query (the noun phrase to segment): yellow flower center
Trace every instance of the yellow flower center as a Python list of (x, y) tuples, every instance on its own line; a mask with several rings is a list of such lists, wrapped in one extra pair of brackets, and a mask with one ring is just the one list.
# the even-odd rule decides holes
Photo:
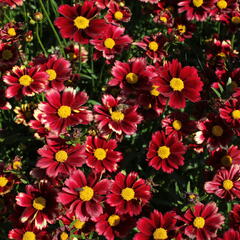
[(82, 186), (82, 190), (79, 192), (80, 199), (83, 201), (89, 201), (93, 198), (94, 194), (94, 191), (91, 187), (85, 186), (83, 188)]
[(162, 146), (160, 147), (159, 147), (157, 152), (159, 157), (162, 159), (165, 159), (169, 157), (171, 153), (170, 150), (170, 148), (166, 146)]
[(56, 71), (52, 69), (50, 69), (46, 70), (46, 71), (49, 76), (48, 80), (51, 81), (56, 79), (57, 75)]
[(77, 229), (82, 229), (84, 227), (85, 223), (86, 222), (81, 221), (78, 219), (77, 219), (74, 224), (74, 227)]
[(221, 9), (223, 9), (227, 8), (227, 4), (228, 5), (226, 1), (224, 0), (220, 0), (217, 2), (217, 6)]
[(120, 217), (119, 216), (114, 214), (114, 215), (109, 216), (108, 221), (109, 225), (113, 227), (117, 226), (120, 222)]
[(178, 31), (182, 34), (186, 32), (186, 26), (181, 24), (180, 23), (177, 27)]
[(156, 85), (153, 85), (152, 88), (151, 92), (150, 90), (151, 95), (155, 96), (159, 96), (160, 93), (157, 89), (160, 87)]
[(223, 132), (223, 130), (221, 126), (217, 125), (216, 125), (214, 126), (213, 126), (212, 130), (212, 134), (215, 136), (219, 137), (222, 136)]
[(188, 197), (192, 200), (196, 198), (196, 195), (192, 194), (191, 193)]
[(133, 189), (128, 187), (123, 189), (122, 188), (121, 195), (124, 200), (129, 201), (133, 199), (134, 199), (135, 195), (135, 193)]
[(182, 91), (184, 88), (184, 82), (179, 78), (172, 78), (170, 82), (170, 87), (175, 91)]
[(125, 78), (126, 78), (126, 81), (130, 84), (134, 84), (138, 82), (138, 75), (134, 73), (131, 72), (127, 74)]
[(235, 24), (239, 24), (240, 22), (240, 17), (236, 16), (232, 17), (231, 21)]
[(22, 239), (23, 240), (36, 240), (36, 236), (35, 233), (28, 231), (24, 233)]
[(231, 166), (232, 162), (232, 160), (231, 156), (227, 155), (225, 157), (224, 155), (221, 159), (222, 166), (223, 165), (227, 167)]
[(26, 86), (24, 87), (30, 86), (33, 81), (33, 79), (28, 75), (24, 75), (19, 78), (19, 83), (24, 86)]
[(33, 203), (33, 207), (38, 210), (43, 210), (46, 206), (46, 199), (42, 197), (38, 197), (34, 199)]
[(159, 46), (158, 47), (158, 43), (155, 41), (151, 41), (148, 46), (150, 50), (151, 49), (153, 51), (157, 51)]
[(115, 41), (111, 38), (107, 38), (106, 40), (105, 38), (104, 45), (105, 47), (109, 49), (112, 49), (115, 45)]
[(123, 13), (120, 11), (116, 11), (114, 14), (115, 19), (120, 20), (123, 18)]
[(228, 180), (224, 180), (223, 183), (223, 188), (228, 191), (229, 189), (230, 191), (233, 187), (233, 182), (231, 180), (227, 179)]
[(105, 159), (107, 154), (106, 155), (106, 150), (105, 150), (102, 148), (97, 148), (94, 152), (95, 159), (96, 158), (99, 160), (104, 160)]
[(164, 240), (168, 238), (167, 231), (166, 229), (159, 227), (161, 228), (158, 228), (154, 231), (153, 236), (154, 239), (157, 240)]
[(68, 159), (68, 155), (66, 151), (62, 150), (61, 150), (55, 153), (55, 159), (59, 162), (64, 162)]
[(111, 113), (111, 119), (114, 121), (122, 121), (124, 118), (124, 114), (123, 113), (118, 111), (115, 111)]
[(60, 240), (67, 240), (69, 236), (66, 232), (62, 232), (60, 236)]
[(61, 106), (58, 110), (58, 114), (60, 118), (68, 118), (71, 114), (71, 108), (68, 106), (62, 105), (64, 106)]
[(196, 217), (193, 222), (194, 227), (199, 228), (203, 228), (205, 224), (205, 219), (202, 217)]
[(2, 52), (2, 57), (4, 60), (8, 60), (12, 58), (13, 56), (13, 55), (12, 51), (11, 51), (7, 49)]
[(239, 119), (240, 117), (240, 110), (234, 110), (232, 113), (233, 120), (234, 119)]
[(161, 21), (165, 23), (167, 22), (167, 18), (163, 16), (160, 16), (159, 20), (160, 18), (160, 22)]
[(174, 120), (172, 125), (175, 130), (178, 131), (182, 128), (182, 124), (181, 121), (177, 120)]
[(193, 5), (198, 8), (199, 7), (201, 7), (203, 3), (203, 0), (193, 0)]
[(12, 36), (10, 37), (16, 36), (16, 32), (14, 28), (9, 28), (8, 31), (8, 35)]
[(8, 179), (7, 178), (2, 176), (1, 178), (0, 176), (0, 187), (5, 187), (7, 185), (8, 181)]
[(227, 57), (225, 56), (227, 55), (223, 52), (221, 52), (216, 55), (219, 56), (223, 58)]
[(22, 162), (20, 161), (14, 161), (13, 164), (13, 169), (16, 170), (21, 168), (22, 164)]
[(79, 16), (75, 18), (74, 21), (74, 25), (79, 29), (87, 29), (85, 28), (89, 27), (89, 22), (90, 22), (87, 18), (80, 16)]

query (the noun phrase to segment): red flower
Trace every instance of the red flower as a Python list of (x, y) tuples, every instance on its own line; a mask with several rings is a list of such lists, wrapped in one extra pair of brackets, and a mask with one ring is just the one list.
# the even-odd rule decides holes
[(23, 0), (0, 0), (0, 3), (3, 3), (8, 5), (12, 8), (15, 8), (17, 6), (21, 6), (23, 4)]
[(6, 174), (2, 173), (1, 172), (2, 172), (1, 170), (0, 174), (0, 196), (2, 196), (8, 193), (12, 190), (13, 187), (15, 182), (14, 175), (7, 173), (9, 174), (5, 173)]
[(233, 229), (230, 229), (224, 233), (223, 238), (217, 238), (217, 240), (239, 240), (240, 238), (240, 232)]
[(4, 72), (4, 71), (8, 70), (13, 67), (12, 66), (16, 64), (19, 58), (19, 56), (17, 48), (15, 45), (12, 45), (12, 46), (6, 43), (0, 43), (0, 71)]
[(46, 240), (48, 239), (48, 235), (47, 231), (41, 230), (39, 230), (35, 228), (30, 225), (29, 225), (25, 227), (20, 229), (21, 228), (15, 228), (9, 231), (8, 237), (9, 239), (20, 240)]
[(104, 201), (106, 193), (108, 192), (110, 185), (110, 181), (106, 179), (100, 181), (96, 176), (92, 174), (88, 174), (87, 179), (84, 174), (81, 170), (75, 170), (71, 175), (65, 182), (65, 187), (63, 187), (62, 192), (59, 193), (58, 197), (58, 201), (64, 205), (70, 206), (67, 212), (75, 214), (76, 217), (82, 221), (86, 221), (90, 218), (94, 218), (99, 216), (103, 211), (102, 202)]
[(240, 179), (239, 181), (240, 175), (240, 166), (238, 165), (232, 165), (230, 169), (229, 170), (225, 169), (222, 169), (218, 170), (213, 179), (214, 180), (205, 183), (204, 188), (207, 193), (212, 193), (219, 197), (219, 198), (223, 198), (227, 200), (232, 200), (237, 197), (238, 198), (240, 198)]
[(230, 223), (230, 227), (231, 227), (239, 231), (240, 231), (240, 204), (234, 204), (232, 209), (229, 215)]
[(129, 8), (125, 6), (119, 6), (121, 5), (113, 1), (111, 1), (108, 7), (109, 7), (108, 11), (104, 18), (109, 23), (119, 25), (123, 22), (129, 22), (131, 17), (131, 12)]
[(47, 84), (48, 74), (42, 71), (37, 67), (26, 68), (24, 67), (13, 67), (13, 69), (5, 75), (3, 76), (3, 80), (7, 85), (11, 85), (6, 89), (6, 98), (10, 98), (14, 97), (19, 98), (23, 96), (32, 96), (36, 93), (39, 93), (45, 90), (46, 84)]
[(122, 173), (118, 173), (115, 177), (115, 180), (113, 184), (111, 189), (111, 193), (107, 197), (107, 203), (111, 206), (116, 208), (116, 213), (121, 214), (128, 214), (131, 216), (140, 214), (144, 205), (148, 203), (151, 197), (151, 190), (150, 186), (146, 184), (144, 180), (140, 178), (138, 180), (138, 173), (132, 172), (126, 176)]
[(58, 91), (62, 91), (65, 87), (63, 82), (70, 79), (71, 68), (70, 67), (70, 62), (64, 59), (65, 58), (59, 58), (59, 60), (56, 56), (52, 56), (45, 64), (41, 65), (41, 70), (46, 72), (48, 75), (48, 88), (50, 89), (51, 87), (58, 90)]
[(219, 213), (218, 212), (218, 208), (214, 202), (211, 202), (206, 205), (203, 204), (199, 202), (196, 205), (188, 209), (185, 213), (183, 217), (178, 216), (177, 218), (185, 223), (184, 228), (184, 233), (190, 238), (196, 238), (196, 240), (210, 240), (216, 237), (216, 233), (219, 228), (221, 228), (221, 226), (224, 222), (224, 216), (223, 216)]
[(126, 48), (132, 41), (132, 39), (127, 35), (123, 35), (125, 30), (125, 28), (116, 27), (116, 26), (110, 24), (109, 23), (104, 32), (103, 31), (100, 37), (99, 35), (96, 39), (90, 40), (90, 42), (98, 51), (102, 52), (103, 57), (109, 60), (114, 58), (116, 54), (118, 54), (122, 52), (124, 48)]
[(121, 238), (126, 237), (129, 233), (131, 229), (135, 226), (136, 222), (134, 218), (129, 216), (130, 215), (120, 215), (116, 214), (114, 210), (111, 208), (107, 208), (105, 213), (96, 218), (96, 231), (99, 235), (103, 235), (107, 240), (113, 240), (117, 238), (115, 237)]
[(150, 92), (152, 84), (150, 82), (151, 77), (152, 79), (153, 74), (152, 72), (147, 65), (146, 59), (142, 58), (134, 58), (126, 62), (115, 61), (114, 65), (111, 71), (112, 76), (114, 77), (107, 83), (111, 86), (117, 86), (124, 90), (125, 94), (132, 94), (137, 91), (137, 92), (145, 90), (149, 90)]
[(157, 210), (155, 210), (150, 214), (150, 218), (148, 218), (144, 217), (139, 219), (137, 223), (137, 227), (140, 232), (141, 233), (137, 233), (134, 237), (133, 240), (150, 240), (152, 239), (157, 240), (162, 239), (160, 240), (173, 239), (175, 235), (176, 225), (177, 220), (176, 217), (176, 213), (173, 211), (167, 212), (163, 214)]
[(81, 167), (85, 162), (84, 147), (78, 144), (75, 146), (71, 146), (67, 145), (59, 147), (50, 146), (45, 144), (42, 148), (38, 149), (38, 154), (42, 156), (41, 157), (38, 161), (36, 165), (36, 166), (46, 170), (46, 174), (50, 177), (56, 177), (61, 174), (68, 175), (76, 168), (74, 167)]
[(59, 17), (55, 20), (55, 24), (60, 30), (60, 32), (63, 38), (69, 38), (73, 40), (82, 44), (86, 44), (89, 42), (89, 38), (92, 38), (103, 32), (106, 24), (104, 20), (100, 19), (92, 19), (96, 17), (99, 11), (97, 7), (94, 5), (94, 1), (84, 1), (83, 5), (77, 4), (75, 6), (71, 6), (66, 4), (59, 7), (58, 12), (63, 15), (63, 17)]
[(166, 37), (161, 33), (158, 33), (158, 34), (150, 36), (145, 36), (142, 41), (134, 44), (140, 47), (146, 51), (146, 55), (153, 60), (154, 63), (158, 61), (161, 61), (166, 55), (166, 53), (163, 48), (164, 48), (164, 46), (167, 41)]
[(207, 163), (212, 166), (216, 169), (218, 169), (224, 166), (224, 167), (228, 168), (231, 167), (232, 164), (239, 164), (240, 166), (240, 149), (236, 146), (233, 145), (226, 149), (221, 148), (217, 148), (217, 149), (212, 151)]
[(0, 110), (8, 110), (12, 108), (11, 104), (7, 101), (5, 97), (5, 93), (4, 89), (0, 89)]
[(157, 170), (159, 170), (161, 167), (164, 172), (171, 173), (176, 169), (177, 169), (184, 164), (184, 157), (182, 156), (186, 151), (186, 149), (181, 141), (180, 142), (176, 135), (168, 135), (167, 137), (163, 131), (157, 131), (152, 135), (152, 139), (150, 143), (149, 144), (149, 149), (147, 155), (147, 161), (149, 161), (149, 166), (151, 166)]
[(106, 135), (112, 133), (110, 132), (114, 132), (119, 135), (125, 134), (130, 135), (131, 135), (135, 133), (137, 129), (137, 124), (139, 124), (142, 120), (142, 118), (137, 112), (138, 105), (132, 106), (125, 105), (120, 103), (120, 99), (116, 99), (111, 95), (109, 95), (105, 94), (102, 98), (103, 106), (101, 105), (95, 105), (94, 107), (95, 115), (95, 119), (98, 125), (99, 130), (103, 132)]
[(181, 64), (178, 60), (174, 59), (171, 63), (169, 62), (159, 69), (157, 77), (153, 78), (153, 83), (160, 87), (158, 88), (162, 95), (169, 98), (169, 106), (176, 108), (184, 108), (186, 105), (186, 99), (188, 99), (192, 102), (196, 102), (200, 100), (200, 91), (202, 90), (203, 84), (198, 75), (197, 69), (194, 67), (186, 66), (182, 68)]
[(177, 134), (179, 139), (183, 138), (181, 137), (183, 136), (187, 136), (191, 134), (192, 134), (196, 127), (196, 125), (195, 121), (190, 120), (188, 114), (180, 112), (174, 112), (169, 115), (167, 115), (162, 121), (162, 125), (164, 129), (165, 127), (165, 131), (167, 135), (173, 134)]
[(42, 229), (46, 227), (48, 223), (53, 224), (56, 218), (57, 208), (56, 196), (57, 196), (56, 192), (53, 186), (52, 186), (46, 182), (42, 181), (39, 184), (39, 188), (32, 185), (26, 185), (26, 193), (19, 193), (16, 197), (16, 201), (17, 205), (25, 208), (22, 214), (20, 219), (22, 223), (26, 222), (31, 223), (38, 229)]
[(109, 2), (112, 0), (95, 0), (95, 3), (97, 7), (101, 9), (105, 9), (109, 4)]
[(240, 99), (238, 98), (234, 98), (225, 102), (223, 106), (219, 109), (220, 117), (226, 121), (236, 132), (238, 135), (239, 137), (240, 135)]
[(214, 4), (217, 1), (215, 0), (183, 0), (178, 3), (179, 8), (178, 11), (179, 13), (186, 12), (186, 16), (187, 20), (194, 20), (201, 21), (205, 21), (207, 17), (211, 15), (211, 10), (215, 7)]
[(17, 43), (22, 37), (22, 30), (23, 24), (19, 22), (13, 23), (15, 22), (10, 22), (6, 24), (5, 24), (3, 28), (1, 29), (0, 30), (0, 37), (3, 42), (8, 42), (8, 44), (13, 43)]
[(92, 115), (88, 108), (81, 106), (87, 102), (88, 98), (87, 94), (84, 92), (77, 92), (72, 88), (69, 87), (64, 89), (64, 90), (61, 94), (56, 90), (52, 89), (46, 93), (47, 102), (40, 103), (38, 107), (40, 111), (44, 112), (44, 118), (43, 123), (49, 125), (50, 129), (59, 133), (65, 132), (67, 127), (76, 125), (81, 124), (88, 124), (92, 119)]
[(97, 172), (101, 172), (105, 170), (105, 169), (110, 172), (114, 172), (116, 171), (118, 167), (118, 161), (119, 163), (122, 159), (122, 153), (114, 150), (117, 146), (117, 141), (113, 139), (111, 139), (108, 141), (102, 138), (95, 136), (97, 137), (88, 136), (86, 142), (86, 157), (87, 155), (86, 163), (87, 165)]
[(199, 121), (197, 125), (197, 126), (200, 131), (197, 132), (195, 136), (195, 141), (199, 144), (203, 144), (201, 143), (206, 142), (208, 147), (216, 147), (221, 145), (223, 146), (227, 145), (230, 141), (232, 137), (233, 133), (231, 129), (226, 124), (222, 119), (217, 116), (213, 115), (215, 114), (210, 114), (207, 119)]

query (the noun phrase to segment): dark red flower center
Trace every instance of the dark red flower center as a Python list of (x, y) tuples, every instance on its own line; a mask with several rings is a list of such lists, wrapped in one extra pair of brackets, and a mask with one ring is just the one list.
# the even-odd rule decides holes
[(79, 16), (75, 18), (74, 21), (73, 20), (75, 26), (79, 29), (87, 29), (85, 28), (89, 27), (89, 22), (91, 21), (86, 18), (82, 16)]
[(120, 222), (120, 216), (114, 214), (114, 215), (109, 216), (108, 221), (109, 225), (113, 227), (117, 226)]
[(2, 57), (4, 60), (8, 60), (12, 58), (13, 56), (13, 54), (11, 50), (6, 49), (6, 51), (5, 49), (2, 53)]
[(225, 157), (224, 155), (221, 159), (222, 166), (223, 165), (227, 167), (230, 167), (232, 163), (232, 159), (231, 156), (227, 155)]
[(223, 132), (223, 128), (222, 127), (218, 125), (214, 125), (212, 128), (212, 134), (217, 137), (218, 137), (222, 136)]
[(158, 228), (154, 231), (153, 236), (154, 239), (157, 240), (164, 240), (168, 238), (167, 231), (166, 229), (159, 227), (161, 228)]
[(28, 231), (24, 233), (22, 237), (22, 240), (36, 240), (36, 236), (34, 232)]

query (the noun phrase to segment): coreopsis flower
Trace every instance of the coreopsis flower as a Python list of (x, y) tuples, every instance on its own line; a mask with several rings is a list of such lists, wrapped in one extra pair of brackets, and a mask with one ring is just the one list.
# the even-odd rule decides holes
[(175, 19), (174, 18), (170, 10), (170, 9), (165, 8), (164, 10), (164, 8), (160, 10), (156, 10), (154, 13), (155, 15), (153, 19), (154, 22), (165, 26), (170, 27), (173, 25)]
[(47, 89), (53, 88), (59, 90), (57, 91), (61, 91), (65, 88), (64, 84), (64, 81), (66, 81), (70, 79), (71, 67), (70, 69), (71, 63), (63, 58), (58, 58), (55, 56), (53, 56), (49, 58), (49, 59), (46, 64), (41, 65), (41, 70), (46, 72), (48, 75), (48, 84)]
[(33, 114), (35, 107), (36, 109), (36, 104), (32, 103), (21, 104), (21, 106), (19, 106), (15, 107), (13, 111), (16, 113), (15, 122), (18, 124), (22, 124), (26, 126), (28, 126), (29, 121), (33, 118)]
[(64, 91), (60, 93), (54, 89), (49, 90), (46, 95), (47, 102), (43, 102), (38, 105), (39, 110), (44, 114), (43, 118), (43, 123), (48, 125), (50, 127), (51, 131), (55, 131), (59, 133), (65, 132), (67, 127), (76, 125), (81, 124), (88, 124), (92, 120), (92, 116), (91, 111), (87, 110), (87, 107), (81, 106), (87, 102), (88, 98), (87, 94), (84, 92), (77, 92), (73, 88), (69, 87), (64, 89)]
[(49, 239), (47, 231), (43, 230), (39, 230), (34, 227), (31, 225), (27, 225), (26, 227), (20, 228), (15, 228), (9, 231), (8, 236), (9, 239), (18, 240), (45, 240)]
[(183, 0), (178, 3), (179, 8), (178, 11), (180, 13), (186, 12), (186, 16), (187, 20), (194, 20), (201, 21), (205, 21), (207, 17), (211, 15), (212, 14), (211, 10), (216, 6), (214, 6), (215, 0)]
[(97, 7), (101, 9), (105, 9), (109, 4), (111, 0), (95, 0), (95, 3)]
[(58, 195), (58, 201), (64, 205), (68, 205), (68, 211), (71, 215), (72, 212), (76, 217), (82, 221), (85, 221), (91, 218), (97, 217), (103, 213), (103, 209), (102, 204), (105, 199), (105, 195), (108, 193), (110, 186), (110, 180), (106, 179), (100, 180), (93, 174), (88, 174), (87, 179), (84, 174), (81, 170), (75, 170), (71, 175), (65, 182), (62, 191)]
[(128, 35), (124, 35), (125, 28), (119, 27), (109, 24), (108, 25), (103, 33), (94, 39), (89, 41), (93, 46), (94, 44), (94, 48), (102, 53), (103, 57), (109, 60), (114, 58), (116, 54), (119, 54), (132, 43), (132, 38)]
[(192, 102), (196, 102), (200, 100), (200, 91), (202, 90), (203, 84), (198, 75), (198, 70), (194, 67), (188, 66), (182, 67), (181, 63), (176, 59), (171, 62), (166, 63), (163, 67), (158, 70), (158, 76), (153, 78), (153, 83), (159, 87), (158, 89), (162, 95), (169, 98), (169, 106), (176, 108), (184, 108), (186, 105), (186, 98)]
[(96, 231), (99, 235), (103, 235), (107, 240), (113, 240), (117, 238), (115, 237), (121, 238), (126, 237), (129, 233), (131, 229), (135, 226), (136, 222), (135, 218), (128, 215), (122, 215), (116, 214), (113, 208), (106, 208), (105, 212), (97, 218), (96, 219)]
[(48, 75), (47, 73), (42, 71), (37, 67), (25, 68), (27, 67), (20, 67), (16, 66), (10, 71), (5, 75), (3, 77), (3, 81), (10, 86), (6, 89), (6, 93), (5, 93), (7, 98), (11, 98), (13, 97), (20, 98), (23, 96), (32, 96), (36, 93), (39, 93), (44, 91), (47, 83)]
[(113, 1), (111, 1), (108, 7), (109, 8), (106, 15), (104, 17), (107, 22), (113, 24), (117, 25), (121, 25), (122, 22), (129, 22), (131, 17), (131, 12), (129, 8), (125, 6), (121, 6), (121, 5)]
[(0, 0), (0, 4), (1, 3), (5, 4), (11, 7), (12, 8), (16, 8), (16, 6), (21, 6), (23, 4), (23, 0)]
[(230, 141), (232, 137), (233, 133), (231, 129), (229, 127), (222, 119), (217, 116), (213, 114), (209, 114), (208, 118), (203, 120), (201, 120), (197, 123), (197, 127), (200, 131), (197, 132), (194, 139), (198, 144), (202, 144), (204, 142), (206, 143), (208, 147), (219, 147), (220, 145), (224, 146), (228, 144)]
[(176, 213), (173, 211), (167, 212), (163, 214), (157, 210), (152, 211), (149, 218), (145, 217), (139, 219), (137, 223), (137, 228), (140, 232), (135, 235), (133, 239), (134, 240), (150, 240), (152, 239), (157, 240), (161, 239), (163, 240), (172, 239), (175, 237), (176, 225), (177, 220), (176, 217)]
[(87, 62), (88, 58), (88, 52), (85, 48), (84, 46), (79, 47), (79, 45), (77, 44), (70, 44), (68, 47), (64, 48), (65, 52), (69, 57), (70, 61), (78, 61), (80, 59), (83, 63)]
[(235, 230), (236, 229), (230, 229), (224, 233), (223, 238), (217, 238), (217, 240), (239, 240), (240, 238), (240, 232)]
[(196, 205), (188, 209), (182, 217), (178, 216), (176, 217), (180, 220), (184, 222), (184, 234), (188, 236), (190, 238), (196, 238), (196, 240), (210, 240), (217, 236), (216, 235), (217, 230), (221, 228), (221, 226), (224, 222), (224, 216), (223, 216), (219, 213), (218, 212), (218, 208), (214, 202), (211, 202), (205, 205), (203, 203), (199, 202)]
[(95, 120), (97, 124), (98, 129), (105, 135), (109, 134), (113, 132), (119, 135), (128, 134), (126, 135), (131, 135), (135, 133), (137, 129), (137, 125), (142, 121), (142, 118), (137, 112), (138, 105), (130, 106), (121, 103), (119, 98), (116, 99), (111, 95), (104, 94), (102, 98), (103, 105), (95, 105), (94, 108), (95, 116)]
[(173, 134), (177, 134), (179, 139), (183, 138), (181, 137), (183, 136), (187, 136), (193, 133), (196, 128), (196, 124), (195, 121), (189, 119), (189, 115), (187, 113), (177, 112), (173, 112), (165, 117), (162, 121), (162, 127), (164, 128), (167, 135)]
[(103, 138), (98, 137), (88, 136), (86, 140), (85, 146), (86, 148), (86, 164), (90, 167), (97, 172), (101, 172), (105, 170), (112, 172), (116, 171), (118, 167), (118, 163), (122, 160), (123, 157), (121, 152), (115, 150), (117, 147), (117, 142), (115, 139), (111, 139), (108, 141)]
[(16, 198), (16, 204), (24, 208), (25, 208), (21, 215), (20, 219), (22, 223), (30, 223), (38, 229), (42, 229), (46, 227), (48, 223), (51, 224), (55, 223), (57, 212), (57, 204), (56, 200), (57, 194), (55, 188), (46, 181), (40, 181), (39, 186), (27, 185), (26, 188), (26, 193), (19, 192)]
[(55, 24), (60, 30), (60, 32), (63, 38), (68, 38), (75, 41), (81, 44), (87, 44), (91, 38), (95, 37), (105, 31), (106, 24), (104, 20), (100, 19), (93, 19), (98, 15), (99, 11), (97, 7), (94, 5), (94, 1), (84, 1), (83, 5), (78, 4), (71, 6), (66, 4), (59, 7), (58, 12), (63, 15), (63, 17), (59, 17), (55, 20)]
[(218, 148), (212, 151), (207, 163), (212, 166), (216, 169), (218, 169), (222, 167), (228, 168), (231, 167), (232, 164), (239, 164), (240, 166), (240, 149), (236, 146), (232, 145), (226, 149), (220, 148)]
[(126, 62), (115, 61), (114, 65), (111, 71), (113, 78), (107, 83), (111, 86), (117, 86), (123, 89), (124, 93), (128, 94), (132, 94), (140, 91), (147, 90), (151, 91), (152, 89), (152, 84), (150, 83), (150, 79), (154, 76), (152, 71), (150, 70), (148, 65), (147, 64), (146, 59), (142, 58), (134, 58), (129, 60)]
[(66, 144), (60, 147), (56, 147), (48, 145), (44, 145), (42, 148), (38, 149), (38, 154), (41, 156), (37, 162), (36, 166), (46, 170), (46, 174), (50, 177), (54, 178), (61, 174), (66, 175), (70, 175), (71, 172), (77, 167), (81, 167), (85, 162), (84, 148), (79, 143), (75, 146), (70, 146)]
[(146, 51), (145, 53), (148, 57), (152, 59), (154, 63), (158, 61), (161, 61), (164, 56), (166, 56), (166, 53), (164, 49), (164, 45), (166, 44), (167, 40), (165, 36), (161, 33), (158, 33), (158, 34), (150, 36), (145, 36), (141, 42), (138, 42), (134, 44), (140, 47)]
[(120, 172), (115, 176), (115, 180), (111, 187), (110, 192), (107, 197), (107, 203), (111, 206), (116, 208), (116, 214), (128, 214), (131, 216), (138, 215), (142, 212), (142, 207), (148, 203), (151, 197), (151, 187), (146, 183), (144, 179), (138, 178), (138, 174), (134, 172), (129, 173), (127, 176)]
[(234, 130), (238, 135), (239, 137), (240, 133), (240, 99), (238, 98), (234, 98), (227, 100), (221, 108), (219, 109), (220, 117), (226, 121)]
[(19, 58), (19, 53), (18, 55), (17, 47), (14, 45), (10, 45), (6, 43), (0, 43), (0, 71), (5, 72), (3, 71), (9, 70), (12, 66), (16, 64)]
[(12, 174), (2, 173), (0, 171), (0, 196), (2, 196), (10, 192), (12, 189), (14, 185), (15, 181), (14, 176)]
[(167, 135), (162, 131), (156, 131), (152, 136), (151, 142), (149, 144), (149, 149), (147, 155), (147, 161), (149, 162), (149, 166), (151, 166), (157, 170), (162, 169), (162, 171), (169, 173), (171, 173), (176, 169), (177, 169), (184, 164), (184, 159), (183, 155), (185, 154), (186, 150), (186, 148), (176, 135), (170, 134), (172, 135)]
[(1, 41), (10, 43), (14, 43), (20, 40), (22, 36), (22, 28), (23, 24), (19, 22), (15, 23), (14, 22), (10, 22), (6, 24), (5, 24), (3, 28), (1, 29), (0, 27), (0, 35)]
[(237, 197), (238, 198), (240, 198), (240, 179), (239, 181), (240, 175), (240, 166), (238, 165), (232, 165), (230, 169), (219, 169), (212, 180), (205, 183), (204, 188), (204, 190), (208, 193), (214, 194), (220, 198), (222, 198), (228, 200), (232, 200)]
[(11, 104), (6, 100), (5, 95), (5, 91), (4, 89), (0, 89), (0, 110), (8, 110), (12, 108)]
[(232, 209), (229, 214), (230, 223), (230, 227), (231, 227), (239, 231), (240, 231), (240, 204), (234, 204)]

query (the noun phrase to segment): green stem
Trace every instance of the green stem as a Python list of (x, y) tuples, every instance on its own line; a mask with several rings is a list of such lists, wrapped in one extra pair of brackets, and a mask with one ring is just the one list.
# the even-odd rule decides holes
[(38, 22), (36, 25), (36, 36), (39, 43), (43, 51), (45, 56), (47, 56), (47, 52), (39, 36), (39, 31)]
[(43, 11), (46, 16), (51, 28), (52, 28), (52, 29), (57, 40), (60, 47), (60, 50), (63, 56), (66, 57), (65, 55), (64, 48), (57, 32), (47, 12), (42, 1), (43, 0), (39, 0), (39, 2)]

